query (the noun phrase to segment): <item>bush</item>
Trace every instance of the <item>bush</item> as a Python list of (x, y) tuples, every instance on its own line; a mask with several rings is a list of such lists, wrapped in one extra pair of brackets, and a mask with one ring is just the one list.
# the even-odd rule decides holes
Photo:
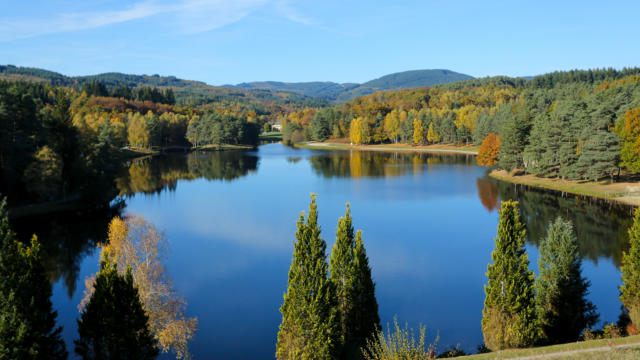
[(394, 316), (394, 323), (393, 332), (387, 323), (387, 333), (386, 335), (381, 331), (377, 333), (373, 340), (367, 340), (367, 344), (362, 351), (365, 360), (415, 360), (434, 359), (437, 346), (438, 338), (437, 336), (434, 343), (429, 345), (427, 350), (426, 339), (426, 327), (421, 325), (419, 329), (419, 337), (416, 341), (414, 329), (409, 329), (407, 323), (403, 329), (398, 325), (397, 318)]

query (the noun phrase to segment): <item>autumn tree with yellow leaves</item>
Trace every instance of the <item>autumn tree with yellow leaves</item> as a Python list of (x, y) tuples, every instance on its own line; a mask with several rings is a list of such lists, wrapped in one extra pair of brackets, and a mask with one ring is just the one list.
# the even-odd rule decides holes
[[(197, 329), (197, 318), (188, 318), (185, 314), (187, 304), (185, 300), (178, 296), (167, 273), (163, 263), (168, 251), (168, 241), (163, 233), (141, 216), (134, 216), (124, 219), (115, 217), (109, 225), (108, 244), (102, 247), (101, 259), (109, 258), (117, 267), (119, 273), (124, 274), (130, 269), (135, 285), (138, 289), (144, 309), (149, 319), (149, 326), (162, 351), (167, 352), (172, 351), (177, 359), (190, 358), (188, 343), (193, 337)], [(88, 302), (93, 292), (95, 276), (86, 280), (85, 298), (81, 304), (81, 309)]]

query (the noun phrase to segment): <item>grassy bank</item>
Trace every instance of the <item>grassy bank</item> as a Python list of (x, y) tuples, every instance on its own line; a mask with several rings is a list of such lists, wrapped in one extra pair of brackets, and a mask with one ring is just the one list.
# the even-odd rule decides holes
[(188, 151), (215, 151), (236, 150), (254, 150), (255, 148), (254, 146), (250, 145), (239, 145), (224, 144), (220, 145), (207, 145), (195, 147)]
[(340, 142), (305, 142), (295, 144), (295, 147), (319, 150), (351, 150), (374, 151), (399, 151), (420, 152), (443, 153), (454, 153), (470, 155), (477, 155), (478, 146), (468, 145), (461, 145), (441, 144), (417, 146), (406, 144), (386, 144), (364, 145), (352, 145), (348, 143)]
[(273, 131), (275, 132), (266, 132), (259, 135), (259, 139), (260, 141), (271, 142), (277, 142), (282, 141), (282, 133), (277, 131)]
[(640, 206), (640, 183), (633, 181), (624, 181), (612, 183), (608, 180), (598, 182), (565, 180), (557, 179), (542, 178), (532, 175), (514, 175), (502, 170), (495, 170), (490, 173), (491, 177), (502, 181), (568, 193), (619, 202), (627, 205)]
[(458, 357), (457, 359), (481, 360), (496, 359), (512, 359), (517, 358), (536, 359), (536, 358), (545, 359), (636, 359), (640, 352), (640, 335), (611, 339), (602, 339), (586, 341), (542, 347), (522, 349), (506, 350), (489, 353)]

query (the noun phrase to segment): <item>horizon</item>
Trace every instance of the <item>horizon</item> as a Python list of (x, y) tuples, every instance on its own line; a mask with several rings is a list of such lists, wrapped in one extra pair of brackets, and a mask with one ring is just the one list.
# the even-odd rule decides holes
[(419, 69), (446, 69), (475, 77), (498, 76), (522, 77), (576, 69), (637, 67), (640, 50), (630, 47), (640, 33), (633, 25), (640, 3), (621, 1), (605, 6), (595, 1), (581, 2), (579, 6), (548, 1), (534, 4), (512, 4), (501, 1), (489, 4), (477, 4), (471, 1), (422, 3), (418, 1), (358, 3), (269, 0), (246, 0), (231, 2), (216, 0), (183, 0), (174, 3), (162, 0), (123, 1), (92, 1), (80, 4), (69, 4), (63, 1), (25, 3), (15, 0), (9, 0), (0, 19), (0, 49), (4, 63), (50, 70), (69, 76), (80, 76), (111, 72), (130, 74), (156, 74), (200, 81), (217, 86), (257, 81), (362, 83), (388, 74)]

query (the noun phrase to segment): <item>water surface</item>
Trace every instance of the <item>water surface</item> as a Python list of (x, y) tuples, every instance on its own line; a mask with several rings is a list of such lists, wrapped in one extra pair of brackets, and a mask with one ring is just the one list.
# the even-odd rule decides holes
[(321, 152), (268, 144), (253, 152), (220, 152), (162, 156), (133, 162), (118, 180), (120, 202), (92, 217), (68, 216), (42, 219), (34, 229), (34, 219), (16, 221), (17, 232), (35, 229), (47, 241), (48, 265), (54, 286), (53, 301), (71, 354), (76, 333), (77, 305), (83, 295), (84, 279), (98, 269), (98, 255), (94, 244), (104, 240), (109, 219), (116, 214), (141, 214), (166, 232), (171, 242), (167, 266), (178, 292), (188, 300), (188, 315), (199, 318), (199, 330), (190, 348), (196, 358), (243, 359), (273, 359), (281, 305), (291, 259), (296, 222), (301, 211), (308, 209), (309, 193), (318, 193), (319, 222), (329, 250), (333, 246), (338, 218), (344, 214), (346, 201), (351, 203), (355, 229), (363, 229), (383, 325), (395, 317), (413, 327), (425, 323), (429, 339), (440, 333), (440, 348), (458, 343), (470, 352), (483, 342), (480, 324), (487, 267), (494, 245), (500, 200), (519, 199), (530, 234), (528, 249), (532, 269), (537, 270), (537, 243), (544, 234), (546, 224), (560, 214), (574, 221), (584, 259), (584, 274), (592, 283), (590, 297), (605, 321), (615, 321), (620, 311), (617, 287), (620, 281), (618, 268), (630, 220), (630, 209), (500, 183), (487, 177), (485, 168), (477, 167), (473, 156), (367, 152)]

